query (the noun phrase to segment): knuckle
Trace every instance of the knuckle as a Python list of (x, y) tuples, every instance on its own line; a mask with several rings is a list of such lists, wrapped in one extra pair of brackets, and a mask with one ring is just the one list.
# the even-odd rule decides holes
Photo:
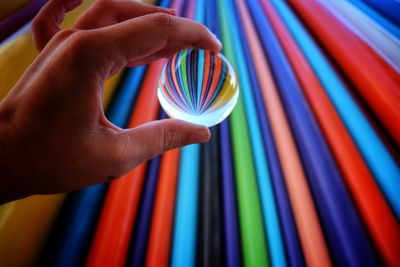
[(167, 150), (177, 147), (180, 142), (181, 138), (181, 136), (180, 132), (176, 129), (171, 129), (167, 130), (164, 130), (164, 151)]
[(52, 38), (57, 42), (59, 42), (63, 41), (68, 38), (72, 36), (72, 35), (77, 33), (77, 30), (71, 29), (64, 29), (66, 30), (61, 30), (55, 34), (56, 35)]
[(60, 38), (68, 38), (68, 43), (71, 48), (71, 49), (75, 49), (81, 51), (85, 49), (89, 42), (89, 40), (83, 32), (84, 31), (79, 31), (71, 29), (67, 29), (69, 30), (64, 30), (60, 32)]
[(60, 40), (64, 40), (63, 43), (63, 47), (64, 55), (71, 60), (77, 60), (81, 65), (83, 61), (93, 57), (93, 48), (91, 43), (91, 39), (83, 31), (79, 30), (66, 30), (60, 32), (60, 37), (59, 35)]
[(158, 12), (151, 15), (151, 19), (155, 25), (163, 28), (167, 28), (170, 26), (171, 22), (171, 15), (165, 13), (159, 12)]

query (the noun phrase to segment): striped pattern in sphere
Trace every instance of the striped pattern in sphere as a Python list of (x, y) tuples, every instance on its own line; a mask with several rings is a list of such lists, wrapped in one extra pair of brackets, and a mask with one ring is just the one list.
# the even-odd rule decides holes
[[(168, 61), (163, 69), (159, 85), (158, 95), (160, 102), (164, 109), (170, 117), (181, 119), (195, 123), (209, 126), (217, 124), (229, 115), (237, 101), (238, 93), (237, 79), (232, 67), (226, 59), (221, 55), (209, 51), (194, 49), (188, 49), (179, 52)], [(215, 116), (211, 115), (215, 112)], [(209, 119), (213, 120), (210, 123)]]

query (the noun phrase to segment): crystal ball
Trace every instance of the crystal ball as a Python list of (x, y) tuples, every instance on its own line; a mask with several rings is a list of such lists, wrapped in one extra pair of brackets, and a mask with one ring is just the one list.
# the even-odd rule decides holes
[(191, 49), (187, 49), (179, 52), (169, 59), (163, 68), (159, 82), (157, 95), (160, 103), (167, 114), (172, 118), (183, 120), (195, 124), (203, 125), (209, 127), (213, 126), (221, 122), (231, 113), (237, 102), (239, 94), (239, 88), (236, 74), (233, 68), (223, 55), (205, 50)]

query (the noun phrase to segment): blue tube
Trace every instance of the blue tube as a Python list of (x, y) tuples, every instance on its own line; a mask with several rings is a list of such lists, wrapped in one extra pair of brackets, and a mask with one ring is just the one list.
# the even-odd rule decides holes
[(281, 1), (273, 1), (274, 5), (294, 38), (321, 82), (360, 151), (378, 183), (398, 219), (400, 218), (400, 168), (391, 155), (363, 113), (334, 69), (334, 68), (325, 57), (306, 30), (285, 3)]
[(250, 6), (254, 17), (257, 21), (258, 30), (262, 29), (263, 34), (259, 35), (270, 63), (273, 74), (278, 86), (283, 103), (307, 174), (308, 179), (323, 226), (334, 263), (340, 266), (377, 266), (377, 261), (370, 243), (345, 185), (341, 178), (333, 157), (330, 152), (327, 145), (303, 94), (301, 88), (278, 40), (260, 6), (251, 2)]
[(367, 5), (363, 2), (359, 0), (347, 0), (350, 2), (356, 7), (370, 17), (375, 21), (398, 39), (400, 39), (400, 28), (389, 20), (387, 19), (383, 16)]
[(400, 2), (393, 0), (362, 0), (365, 2), (380, 13), (385, 17), (390, 20), (394, 23), (400, 26)]

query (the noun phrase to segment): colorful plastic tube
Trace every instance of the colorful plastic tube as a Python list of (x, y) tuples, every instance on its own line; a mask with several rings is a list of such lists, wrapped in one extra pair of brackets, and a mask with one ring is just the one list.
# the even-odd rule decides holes
[(286, 266), (285, 252), (281, 232), (276, 204), (274, 196), (269, 168), (264, 147), (258, 118), (248, 72), (246, 68), (246, 63), (240, 37), (238, 31), (240, 25), (236, 18), (237, 16), (234, 10), (234, 6), (227, 5), (227, 8), (231, 25), (231, 29), (235, 29), (235, 31), (231, 30), (230, 35), (231, 41), (234, 48), (236, 63), (237, 61), (238, 74), (240, 82), (241, 92), (242, 93), (249, 132), (251, 136), (250, 140), (255, 170), (258, 184), (258, 188), (263, 214), (265, 232), (268, 243), (271, 263), (277, 266)]
[(58, 212), (65, 198), (65, 194), (56, 194), (58, 195), (35, 196), (12, 202), (0, 206), (0, 215), (1, 219), (0, 230), (0, 266), (34, 266), (39, 256), (47, 235), (50, 231)]
[(373, 128), (369, 123), (366, 117), (358, 106), (345, 85), (329, 62), (314, 41), (295, 16), (288, 6), (280, 1), (273, 1), (274, 5), (280, 16), (296, 41), (330, 98), (341, 118), (345, 124), (368, 166), (396, 215), (399, 220), (400, 216), (400, 206), (398, 196), (400, 193), (400, 168), (391, 155)]
[[(196, 251), (197, 241), (196, 241), (198, 213), (199, 184), (200, 150), (200, 146), (196, 144), (182, 147), (179, 168), (179, 174), (174, 225), (171, 258), (171, 266), (194, 266), (196, 258)], [(202, 22), (204, 18), (201, 11), (204, 6), (204, 1), (197, 1), (195, 6), (193, 6), (193, 1), (191, 1), (191, 6), (188, 6), (188, 11), (186, 12), (186, 16), (194, 16), (195, 20)]]
[(400, 262), (400, 257), (396, 249), (400, 247), (400, 229), (394, 215), (391, 211), (361, 155), (350, 136), (325, 91), (311, 67), (279, 17), (270, 5), (264, 6), (269, 19), (292, 66), (307, 98), (325, 135), (338, 164), (342, 171), (344, 178), (368, 230), (384, 260), (387, 265), (393, 266)]
[(224, 225), (225, 257), (226, 266), (233, 267), (241, 266), (242, 258), (242, 253), (240, 241), (239, 223), (238, 216), (237, 198), (236, 193), (232, 162), (233, 161), (232, 157), (231, 138), (229, 132), (229, 119), (220, 124), (220, 138), (221, 160), (222, 190)]
[(358, 35), (365, 42), (370, 46), (400, 74), (400, 40), (397, 39), (387, 31), (371, 18), (355, 7), (350, 3), (346, 1), (342, 1), (328, 0), (329, 1), (322, 2), (328, 10), (354, 33)]
[(371, 18), (378, 23), (394, 36), (398, 39), (400, 38), (400, 28), (389, 20), (380, 14), (361, 0), (347, 0), (350, 2), (356, 7)]
[[(172, 236), (174, 211), (179, 165), (179, 159), (180, 149), (175, 149), (164, 153), (161, 160), (161, 164), (159, 178), (153, 212), (153, 216), (151, 224), (151, 228), (146, 252), (146, 261), (145, 265), (149, 267), (154, 266), (160, 267), (164, 266), (168, 266), (170, 259), (171, 244)], [(131, 266), (137, 266), (133, 262)]]
[(171, 266), (177, 267), (182, 266), (192, 266), (195, 264), (196, 252), (196, 240), (198, 213), (197, 212), (199, 191), (198, 193), (199, 183), (199, 161), (200, 151), (198, 145), (190, 145), (182, 148), (179, 168), (179, 177), (176, 204), (175, 219), (173, 233), (174, 234), (172, 244)]
[[(233, 170), (231, 140), (229, 129), (229, 118), (227, 120), (221, 123), (219, 127), (220, 161), (220, 173), (222, 180), (222, 192), (221, 192), (223, 219), (224, 223), (223, 228), (225, 258), (223, 262), (230, 267), (242, 266), (242, 259), (240, 243), (240, 235), (238, 223), (237, 206), (237, 202)], [(207, 9), (207, 25), (212, 32), (220, 38), (220, 30), (218, 21), (217, 6), (216, 1), (208, 0), (207, 4), (210, 8)]]
[(339, 21), (317, 1), (308, 1), (304, 2), (294, 1), (289, 1), (308, 26), (322, 43), (349, 78), (354, 84), (357, 91), (360, 95), (367, 103), (396, 143), (399, 148), (400, 146), (400, 111), (398, 107), (400, 106), (400, 75), (378, 55)]
[(30, 4), (31, 0), (16, 0), (16, 1), (9, 2), (11, 1), (4, 1), (0, 3), (0, 21), (11, 14), (29, 4)]
[[(318, 127), (313, 115), (301, 91), (300, 86), (280, 45), (269, 23), (264, 23), (264, 33), (262, 37), (264, 47), (270, 62), (273, 73), (279, 87), (283, 102), (307, 173), (310, 186), (317, 206), (328, 244), (335, 263), (341, 266), (348, 266), (377, 265), (376, 259), (369, 241), (350, 197), (322, 134)], [(263, 8), (269, 2), (262, 1)]]
[[(233, 154), (238, 198), (238, 205), (242, 247), (243, 255), (243, 261), (245, 266), (268, 266), (267, 246), (264, 234), (263, 220), (260, 200), (257, 185), (257, 180), (251, 147), (249, 130), (247, 126), (243, 95), (240, 95), (237, 105), (231, 115), (230, 124), (232, 135)], [(218, 1), (218, 7), (221, 29), (221, 33), (226, 57), (232, 62), (234, 66), (239, 67), (234, 50), (230, 29), (232, 27), (232, 23), (229, 17), (234, 15), (230, 12), (229, 3), (226, 1)], [(241, 91), (248, 89), (241, 84)], [(238, 80), (243, 80), (240, 75)]]
[(221, 218), (222, 214), (221, 191), (220, 171), (219, 142), (218, 129), (214, 126), (211, 130), (212, 137), (210, 141), (202, 145), (201, 146), (201, 165), (200, 198), (199, 212), (198, 251), (197, 264), (200, 266), (222, 266), (224, 261), (223, 248), (223, 241), (222, 222)]
[[(200, 196), (198, 233), (197, 264), (200, 266), (222, 266), (224, 262), (223, 247), (224, 244), (222, 226), (222, 207), (220, 166), (219, 145), (219, 133), (218, 126), (210, 129), (212, 137), (210, 141), (201, 145), (201, 165)], [(204, 12), (206, 6), (198, 6), (196, 12), (202, 12), (206, 26), (214, 24), (214, 19), (210, 16), (211, 8), (207, 9), (207, 13)], [(203, 2), (208, 6), (213, 4), (209, 1)]]
[(399, 18), (400, 10), (400, 4), (398, 1), (388, 0), (365, 0), (363, 1), (379, 12), (384, 16), (391, 20), (391, 21), (399, 26), (400, 26), (400, 16)]
[(126, 266), (144, 266), (148, 241), (148, 239), (150, 232), (151, 221), (157, 185), (160, 166), (161, 156), (158, 156), (150, 161), (146, 177), (139, 209), (137, 219), (133, 233), (130, 248), (130, 254)]
[(248, 40), (242, 42), (243, 46), (243, 52), (245, 56), (251, 82), (251, 86), (253, 93), (258, 115), (269, 165), (274, 189), (274, 194), (277, 201), (278, 210), (286, 249), (286, 256), (290, 266), (305, 266), (304, 259), (295, 224), (292, 212), (286, 190), (277, 152), (272, 135), (269, 120), (266, 113), (261, 93), (261, 89), (257, 77), (257, 72), (255, 68), (248, 43), (256, 41), (256, 33), (253, 27), (250, 16), (243, 1), (237, 1), (237, 5), (240, 14), (242, 29), (238, 29), (242, 40)]
[[(299, 235), (307, 265), (312, 266), (331, 266), (329, 254), (323, 236), (316, 212), (301, 163), (285, 114), (284, 110), (272, 77), (265, 57), (259, 55), (264, 55), (263, 49), (253, 27), (249, 27), (248, 33), (253, 33), (248, 36), (250, 49), (261, 89), (263, 98), (271, 125), (273, 135), (278, 151), (279, 157), (283, 172)], [(259, 7), (253, 3), (248, 2), (248, 5), (254, 19), (255, 26), (260, 29), (265, 29), (261, 23), (260, 18), (264, 17)]]
[(44, 4), (46, 4), (47, 0), (35, 0), (13, 13), (8, 16), (0, 21), (0, 43), (16, 31), (21, 27), (27, 23), (34, 17)]

